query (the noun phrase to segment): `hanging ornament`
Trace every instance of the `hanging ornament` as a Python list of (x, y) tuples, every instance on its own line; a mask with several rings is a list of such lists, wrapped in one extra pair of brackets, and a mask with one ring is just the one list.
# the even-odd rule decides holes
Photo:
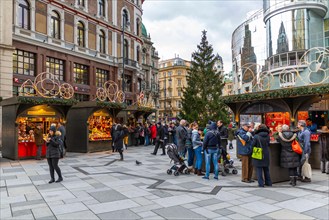
[(323, 114), (322, 113), (321, 118), (324, 118), (326, 116)]
[(318, 116), (319, 115), (315, 115), (316, 119)]

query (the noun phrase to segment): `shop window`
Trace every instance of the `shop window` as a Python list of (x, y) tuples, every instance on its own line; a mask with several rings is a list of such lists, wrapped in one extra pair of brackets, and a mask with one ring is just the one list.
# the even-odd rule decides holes
[(106, 53), (106, 49), (104, 48), (106, 48), (105, 41), (105, 32), (102, 30), (100, 30), (99, 37), (99, 52), (100, 52), (105, 54)]
[(89, 70), (88, 66), (80, 64), (74, 63), (74, 82), (78, 84), (83, 84), (87, 85), (89, 82)]
[(98, 0), (98, 4), (99, 8), (98, 7), (99, 11), (99, 16), (101, 16), (105, 17), (105, 4), (104, 0)]
[(16, 49), (13, 54), (13, 73), (18, 74), (33, 76), (35, 75), (35, 66), (36, 62), (35, 55), (36, 54), (25, 51)]
[(106, 70), (101, 69), (97, 68), (96, 71), (96, 86), (99, 87), (103, 87), (104, 83), (109, 80), (108, 79), (109, 72)]
[(74, 93), (74, 98), (79, 101), (89, 101), (89, 95), (83, 94)]
[(80, 20), (77, 25), (77, 44), (82, 47), (85, 47), (85, 27), (84, 25)]
[(113, 121), (113, 119), (107, 111), (102, 109), (93, 113), (88, 119), (89, 129), (89, 141), (112, 140), (111, 139), (111, 132)]
[(47, 57), (46, 60), (46, 72), (54, 74), (59, 80), (63, 81), (64, 79), (64, 60), (62, 60), (50, 57)]
[(58, 39), (60, 39), (60, 16), (56, 11), (52, 11), (51, 14), (51, 18), (50, 22), (51, 28), (51, 37)]
[(30, 5), (28, 1), (26, 0), (19, 0), (18, 8), (19, 6), (18, 15), (18, 21), (19, 27), (30, 30)]

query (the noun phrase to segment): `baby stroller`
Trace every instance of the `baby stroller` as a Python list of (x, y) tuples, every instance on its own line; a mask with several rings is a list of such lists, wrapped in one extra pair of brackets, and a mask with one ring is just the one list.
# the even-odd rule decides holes
[(170, 175), (174, 172), (174, 176), (178, 176), (181, 174), (179, 173), (189, 174), (190, 172), (184, 161), (185, 161), (183, 157), (179, 156), (177, 146), (174, 144), (169, 144), (167, 145), (166, 146), (167, 150), (167, 154), (171, 160), (172, 161), (174, 161), (174, 165), (173, 165), (167, 170), (167, 174)]
[(220, 157), (218, 162), (219, 162), (221, 166), (220, 167), (222, 175), (223, 176), (225, 176), (231, 172), (233, 174), (237, 174), (238, 172), (236, 168), (233, 164), (234, 164), (234, 162), (231, 158), (230, 160), (230, 155), (227, 153), (225, 149), (221, 149), (221, 152)]

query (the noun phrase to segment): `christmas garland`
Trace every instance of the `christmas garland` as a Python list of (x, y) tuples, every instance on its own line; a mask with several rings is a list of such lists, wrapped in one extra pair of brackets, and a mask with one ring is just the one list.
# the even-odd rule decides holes
[(157, 110), (153, 108), (149, 107), (142, 106), (138, 106), (137, 109), (138, 111), (145, 112), (156, 112)]
[(307, 86), (291, 88), (282, 89), (276, 90), (272, 90), (264, 92), (260, 92), (241, 94), (236, 95), (224, 96), (221, 99), (222, 102), (227, 103), (242, 102), (246, 101), (263, 100), (269, 99), (286, 98), (297, 97), (301, 96), (314, 95), (318, 95), (329, 94), (329, 84), (327, 83), (328, 84), (323, 84), (319, 86)]
[(75, 104), (79, 102), (75, 99), (68, 99), (52, 98), (34, 97), (27, 97), (19, 96), (17, 100), (18, 100), (19, 103), (24, 104), (43, 105), (41, 104), (58, 105), (65, 105), (70, 106)]
[(128, 106), (124, 103), (109, 102), (101, 101), (96, 101), (96, 105), (101, 107), (104, 108), (120, 109), (124, 109)]

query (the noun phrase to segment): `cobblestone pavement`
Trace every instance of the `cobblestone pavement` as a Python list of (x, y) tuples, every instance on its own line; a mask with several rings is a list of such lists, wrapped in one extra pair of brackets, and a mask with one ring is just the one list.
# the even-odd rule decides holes
[[(12, 161), (0, 157), (0, 171), (1, 207), (0, 216), (2, 220), (7, 219), (164, 219), (329, 219), (329, 175), (323, 174), (318, 170), (313, 170), (312, 183), (298, 183), (297, 187), (291, 187), (288, 182), (275, 184), (271, 187), (259, 188), (256, 183), (247, 184), (240, 181), (241, 169), (239, 160), (235, 160), (235, 164), (240, 172), (236, 175), (230, 174), (224, 177), (220, 176), (218, 181), (213, 179), (205, 180), (192, 174), (176, 176), (167, 174), (166, 170), (171, 166), (168, 156), (150, 155), (153, 150), (153, 146), (144, 147), (129, 147), (125, 154), (125, 161), (118, 161), (119, 155), (106, 152), (81, 154), (69, 152), (67, 157), (60, 160), (60, 166), (65, 180), (60, 183), (47, 184), (50, 179), (46, 160), (30, 160)], [(136, 165), (135, 160), (141, 161), (142, 165)]]

